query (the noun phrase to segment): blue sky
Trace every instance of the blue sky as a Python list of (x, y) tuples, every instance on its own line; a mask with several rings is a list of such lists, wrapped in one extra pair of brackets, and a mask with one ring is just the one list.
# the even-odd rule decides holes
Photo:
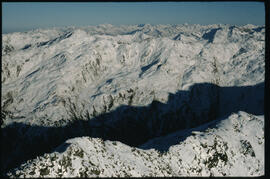
[(86, 2), (76, 3), (72, 2), (66, 3), (46, 2), (26, 2), (22, 3), (6, 2), (2, 4), (2, 32), (24, 31), (39, 28), (43, 28), (65, 26), (83, 26), (105, 24), (123, 25), (130, 24), (181, 24), (185, 23), (192, 24), (222, 24), (243, 25), (248, 24), (261, 25), (265, 25), (265, 14), (264, 3), (260, 2), (127, 2), (123, 3), (115, 2), (109, 2), (100, 3)]

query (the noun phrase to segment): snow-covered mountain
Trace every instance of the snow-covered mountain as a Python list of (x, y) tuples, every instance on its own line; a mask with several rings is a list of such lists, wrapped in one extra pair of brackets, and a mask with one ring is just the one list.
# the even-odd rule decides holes
[[(68, 28), (40, 29), (32, 31), (6, 34), (2, 35), (2, 79), (1, 124), (3, 140), (1, 166), (5, 172), (17, 167), (8, 176), (78, 176), (82, 175), (93, 176), (137, 176), (238, 175), (264, 175), (264, 113), (263, 109), (264, 99), (264, 69), (265, 27), (251, 25), (241, 26), (219, 25), (155, 25), (144, 24), (131, 26), (113, 26), (108, 24), (81, 28)], [(201, 133), (191, 133), (199, 128)]]
[[(100, 138), (82, 137), (68, 140), (57, 148), (55, 152), (49, 153), (23, 164), (20, 168), (7, 175), (11, 177), (95, 177), (132, 177), (155, 176), (259, 176), (264, 174), (264, 120), (263, 116), (256, 116), (243, 112), (233, 114), (228, 118), (204, 132), (199, 132), (203, 129), (209, 127), (209, 124), (204, 126), (174, 133), (167, 136), (154, 139), (143, 145), (142, 148), (163, 144), (172, 140), (177, 140), (180, 144), (172, 146), (167, 152), (162, 153), (157, 150), (151, 149), (145, 150), (129, 146), (117, 141), (104, 141)], [(189, 135), (184, 141), (180, 141), (185, 135)]]

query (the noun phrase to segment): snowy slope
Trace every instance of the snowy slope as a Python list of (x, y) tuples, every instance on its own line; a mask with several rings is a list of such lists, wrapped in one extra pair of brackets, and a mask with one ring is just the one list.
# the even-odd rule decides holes
[(57, 148), (55, 152), (43, 155), (22, 165), (22, 166), (7, 175), (11, 177), (65, 177), (120, 177), (165, 176), (257, 176), (264, 175), (264, 120), (263, 116), (256, 116), (243, 112), (233, 114), (228, 118), (218, 122), (212, 123), (210, 128), (208, 123), (204, 127), (195, 128), (188, 130), (193, 133), (183, 141), (180, 140), (187, 131), (174, 133), (148, 142), (144, 146), (152, 146), (172, 140), (178, 140), (178, 144), (171, 147), (168, 152), (162, 153), (153, 149), (143, 150), (139, 148), (131, 147), (117, 141), (104, 141), (99, 138), (82, 137), (68, 140), (62, 145)]
[[(217, 27), (213, 29), (221, 28), (211, 35), (212, 26), (188, 26), (166, 27), (173, 32), (164, 37), (157, 37), (155, 29), (159, 29), (159, 27), (148, 26), (144, 27), (131, 26), (129, 30), (138, 29), (144, 30), (126, 35), (104, 35), (109, 28), (94, 35), (80, 29), (50, 30), (39, 30), (31, 32), (7, 34), (3, 35), (2, 78), (2, 91), (3, 99), (1, 105), (4, 110), (13, 114), (13, 121), (21, 121), (41, 125), (51, 125), (56, 121), (69, 118), (65, 104), (70, 100), (79, 107), (78, 111), (82, 113), (89, 111), (90, 116), (93, 116), (94, 106), (97, 113), (103, 113), (105, 107), (113, 97), (113, 104), (106, 112), (116, 108), (122, 104), (128, 104), (128, 100), (118, 98), (119, 94), (126, 94), (129, 88), (133, 89), (136, 93), (131, 103), (135, 106), (144, 106), (150, 103), (154, 98), (164, 103), (169, 93), (175, 93), (179, 90), (187, 90), (189, 86), (195, 83), (209, 82), (222, 86), (235, 86), (254, 85), (264, 81), (264, 30), (257, 32), (252, 28), (225, 26)], [(169, 30), (160, 27), (160, 32), (169, 33)], [(174, 35), (180, 33), (180, 40), (174, 40)], [(6, 52), (7, 47), (13, 48), (11, 52)], [(118, 28), (111, 30), (116, 33)], [(96, 27), (95, 31), (103, 29)], [(12, 121), (4, 120), (7, 124)], [(144, 94), (138, 95), (142, 90)], [(209, 39), (213, 41), (209, 44)]]
[[(33, 147), (28, 152), (31, 157), (24, 158), (24, 147), (29, 144), (35, 146), (32, 140), (43, 141), (44, 146), (49, 145), (50, 140), (56, 134), (59, 141), (50, 147), (54, 148), (69, 138), (87, 136), (120, 141), (130, 146), (138, 146), (155, 137), (163, 136), (176, 131), (197, 127), (218, 118), (226, 119), (233, 113), (244, 111), (252, 115), (259, 116), (263, 115), (264, 85), (264, 43), (265, 28), (252, 25), (241, 26), (219, 25), (158, 25), (154, 26), (147, 24), (128, 26), (115, 26), (107, 24), (80, 28), (65, 28), (43, 29), (20, 33), (2, 34), (2, 79), (1, 124), (7, 144), (4, 149), (7, 153), (0, 163), (9, 169), (31, 158), (41, 155), (49, 149), (44, 150), (40, 153)], [(81, 121), (93, 121), (89, 127), (84, 125), (85, 130), (80, 130)], [(252, 175), (245, 173), (235, 173), (226, 169), (226, 175)], [(146, 172), (144, 169), (136, 169), (135, 173), (129, 175), (136, 176)], [(254, 175), (261, 175), (264, 168), (260, 168)], [(86, 138), (77, 138), (73, 141), (87, 140)], [(71, 127), (67, 131), (65, 126), (72, 123)], [(7, 140), (12, 133), (13, 140)], [(182, 172), (184, 176), (190, 174)], [(93, 126), (102, 126), (101, 129)], [(225, 126), (219, 126), (220, 130)], [(21, 141), (27, 141), (24, 145)], [(11, 146), (17, 146), (16, 150)]]

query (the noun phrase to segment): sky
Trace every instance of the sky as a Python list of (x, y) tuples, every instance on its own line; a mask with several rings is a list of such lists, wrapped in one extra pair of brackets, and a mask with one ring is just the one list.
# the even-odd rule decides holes
[(24, 2), (20, 3), (12, 2), (2, 2), (2, 33), (31, 30), (38, 28), (45, 28), (67, 26), (73, 26), (77, 27), (84, 26), (104, 24), (121, 25), (144, 24), (200, 24), (204, 25), (211, 24), (222, 24), (243, 25), (248, 24), (261, 25), (265, 25), (265, 11), (263, 2), (105, 2), (101, 3), (95, 2), (82, 2), (78, 3), (72, 2), (57, 2)]

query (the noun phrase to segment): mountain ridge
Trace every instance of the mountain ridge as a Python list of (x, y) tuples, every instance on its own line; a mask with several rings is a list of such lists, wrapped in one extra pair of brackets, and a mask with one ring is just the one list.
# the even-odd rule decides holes
[[(46, 142), (46, 131), (35, 133), (34, 125), (46, 128), (62, 128), (81, 120), (84, 125), (77, 123), (75, 128), (86, 127), (89, 121), (98, 127), (104, 125), (108, 127), (92, 133), (83, 132), (78, 136), (75, 130), (71, 137), (80, 137), (84, 136), (99, 137), (103, 140), (116, 140), (136, 147), (149, 140), (177, 131), (195, 127), (220, 118), (228, 119), (233, 112), (244, 111), (255, 117), (264, 114), (263, 108), (264, 86), (264, 43), (265, 27), (251, 25), (243, 26), (217, 25), (202, 26), (198, 25), (159, 25), (153, 26), (149, 25), (119, 26), (107, 25), (78, 28), (71, 28), (38, 30), (21, 33), (2, 34), (3, 39), (2, 54), (2, 90), (1, 115), (4, 119), (1, 123), (1, 128), (5, 131), (11, 130), (12, 126), (24, 126), (13, 136), (20, 135), (27, 140), (39, 136), (43, 136)], [(9, 157), (12, 163), (16, 160), (12, 155), (20, 155), (21, 148), (16, 151), (7, 151), (13, 153)], [(141, 135), (145, 138), (140, 139), (135, 129), (144, 129)], [(116, 138), (112, 138), (110, 130), (115, 130)], [(209, 160), (224, 158), (224, 154), (217, 156)], [(248, 142), (243, 141), (238, 145), (250, 146)], [(133, 137), (136, 145), (127, 142)], [(16, 145), (11, 141), (6, 142), (10, 142), (6, 147)], [(30, 158), (25, 157), (17, 164)], [(62, 143), (56, 143), (51, 150)], [(126, 129), (127, 135), (121, 135)], [(41, 156), (45, 152), (37, 151)], [(10, 132), (2, 133), (12, 136)], [(138, 123), (137, 117), (143, 121)], [(67, 138), (59, 140), (63, 143)], [(3, 159), (0, 165), (5, 165)], [(183, 129), (178, 125), (183, 124)], [(32, 157), (36, 157), (33, 151)], [(139, 142), (135, 142), (136, 137)]]

